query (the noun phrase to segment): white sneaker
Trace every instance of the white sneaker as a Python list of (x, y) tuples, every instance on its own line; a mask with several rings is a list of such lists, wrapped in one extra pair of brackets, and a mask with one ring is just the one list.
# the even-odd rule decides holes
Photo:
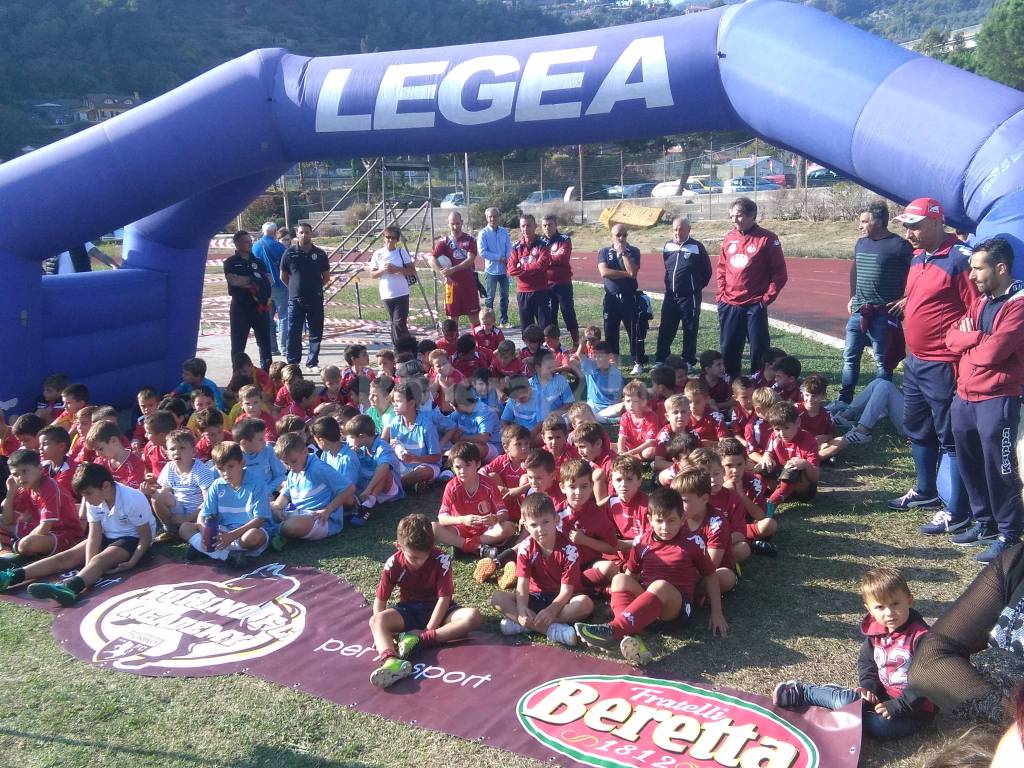
[(568, 646), (575, 646), (577, 639), (576, 633), (572, 626), (562, 623), (553, 623), (549, 625), (546, 636), (549, 641), (559, 643)]
[(825, 406), (826, 410), (833, 416), (844, 411), (850, 407), (850, 403), (837, 399)]
[(503, 635), (509, 636), (526, 633), (528, 630), (516, 621), (508, 618), (503, 618), (500, 622), (500, 630)]
[(849, 445), (853, 445), (866, 444), (872, 442), (872, 435), (869, 433), (862, 432), (855, 428), (847, 433), (844, 438)]
[(636, 363), (630, 371), (630, 375), (636, 376), (641, 375), (644, 373), (643, 366), (638, 363)]

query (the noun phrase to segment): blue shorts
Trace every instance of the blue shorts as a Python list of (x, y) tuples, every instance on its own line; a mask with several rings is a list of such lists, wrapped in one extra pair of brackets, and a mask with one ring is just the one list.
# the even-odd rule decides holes
[(559, 593), (545, 592), (531, 592), (529, 597), (528, 608), (532, 612), (537, 613), (549, 607)]
[[(393, 607), (402, 616), (404, 623), (404, 631), (417, 630), (425, 630), (433, 613), (436, 602), (400, 602)], [(452, 601), (445, 615), (445, 619), (460, 607)]]

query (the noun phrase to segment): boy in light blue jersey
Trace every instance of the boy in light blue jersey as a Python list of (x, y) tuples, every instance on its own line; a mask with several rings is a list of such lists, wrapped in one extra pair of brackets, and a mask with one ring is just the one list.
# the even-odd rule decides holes
[(534, 365), (535, 373), (530, 380), (530, 384), (537, 394), (538, 412), (538, 417), (541, 422), (550, 414), (562, 414), (575, 400), (568, 381), (562, 374), (555, 372), (557, 364), (554, 354), (550, 349), (542, 348), (534, 355)]
[(192, 391), (201, 386), (209, 387), (214, 397), (216, 408), (221, 411), (227, 411), (219, 386), (210, 379), (206, 378), (207, 368), (206, 362), (200, 358), (191, 358), (184, 361), (182, 365), (182, 380), (169, 394), (181, 397), (186, 400), (190, 400)]
[[(241, 447), (235, 442), (222, 442), (213, 448), (212, 460), (220, 475), (210, 486), (197, 522), (184, 522), (179, 529), (181, 537), (189, 542), (188, 558), (193, 560), (203, 556), (241, 564), (245, 557), (254, 557), (264, 553), (277, 527), (271, 512), (267, 487), (258, 473), (246, 470)], [(204, 529), (211, 519), (216, 519), (218, 533), (209, 551), (205, 548)]]
[(372, 419), (366, 415), (360, 415), (348, 420), (343, 428), (348, 447), (358, 462), (358, 477), (356, 489), (359, 506), (351, 521), (353, 525), (360, 526), (367, 522), (371, 511), (378, 503), (396, 500), (405, 496), (401, 481), (402, 465), (392, 447), (375, 434)]
[(429, 409), (419, 407), (421, 388), (415, 380), (396, 386), (392, 393), (393, 413), (384, 423), (382, 440), (390, 444), (402, 465), (401, 480), (404, 487), (413, 487), (419, 483), (429, 483), (440, 478), (442, 454), (441, 445), (434, 419)]
[(594, 342), (588, 355), (587, 344), (584, 340), (580, 345), (577, 351), (587, 386), (587, 401), (600, 424), (617, 421), (622, 409), (622, 394), (625, 382), (619, 368), (611, 362), (611, 347), (607, 342), (601, 341)]
[(273, 447), (267, 443), (265, 438), (266, 424), (262, 419), (244, 418), (236, 422), (233, 431), (234, 438), (242, 449), (246, 469), (257, 473), (265, 482), (272, 499), (275, 498), (287, 474), (287, 470), (275, 453)]
[(504, 425), (516, 424), (530, 431), (531, 444), (540, 445), (541, 441), (540, 432), (543, 419), (539, 415), (538, 393), (532, 387), (529, 380), (523, 377), (511, 377), (509, 383), (508, 398), (501, 415), (501, 420)]
[(280, 436), (275, 446), (275, 452), (289, 470), (279, 498), (271, 505), (275, 515), (282, 518), (281, 537), (311, 540), (319, 540), (340, 533), (344, 525), (344, 510), (346, 505), (353, 506), (355, 502), (355, 485), (325, 462), (309, 453), (302, 437), (294, 432)]
[(453, 394), (455, 409), (451, 417), (460, 431), (456, 434), (456, 440), (475, 444), (483, 457), (483, 464), (487, 464), (501, 454), (500, 434), (502, 426), (496, 412), (478, 397), (475, 390), (464, 384), (458, 384)]

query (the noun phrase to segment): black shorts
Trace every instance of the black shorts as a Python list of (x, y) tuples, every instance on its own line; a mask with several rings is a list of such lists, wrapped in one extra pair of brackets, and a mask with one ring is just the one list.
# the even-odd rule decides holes
[[(400, 602), (393, 607), (402, 616), (404, 623), (404, 631), (419, 630), (425, 630), (434, 610), (436, 602)], [(445, 619), (460, 607), (452, 601), (445, 615)]]
[(529, 597), (528, 608), (532, 612), (537, 613), (549, 607), (559, 593), (544, 592), (536, 593), (531, 592)]
[(129, 557), (133, 555), (137, 549), (140, 541), (138, 537), (125, 536), (112, 539), (105, 536), (102, 539), (101, 549), (105, 549), (112, 546), (118, 547), (126, 551)]
[(650, 627), (658, 631), (672, 633), (680, 630), (688, 626), (693, 616), (693, 607), (691, 603), (684, 598), (679, 613), (675, 618), (667, 620), (657, 619)]

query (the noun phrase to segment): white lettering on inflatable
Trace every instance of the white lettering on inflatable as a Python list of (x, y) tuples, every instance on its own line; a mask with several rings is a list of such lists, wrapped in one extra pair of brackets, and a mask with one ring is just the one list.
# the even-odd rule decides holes
[(542, 99), (545, 93), (563, 90), (577, 89), (582, 86), (584, 72), (580, 70), (555, 74), (550, 74), (549, 69), (554, 65), (586, 62), (592, 60), (596, 52), (596, 46), (531, 53), (524, 67), (515, 112), (515, 122), (572, 118), (580, 118), (583, 104), (579, 101), (542, 104)]
[(477, 88), (476, 97), (479, 102), (490, 102), (487, 107), (476, 110), (467, 110), (463, 104), (463, 94), (470, 77), (480, 72), (492, 72), (496, 77), (519, 72), (519, 61), (512, 55), (495, 55), (470, 59), (455, 66), (447, 73), (438, 90), (438, 110), (448, 121), (461, 125), (477, 125), (497, 121), (507, 117), (511, 114), (515, 97), (516, 82), (482, 83)]
[(444, 73), (448, 65), (448, 61), (434, 61), (409, 64), (394, 64), (389, 66), (385, 72), (379, 87), (374, 112), (373, 125), (375, 129), (429, 128), (434, 126), (435, 114), (433, 110), (422, 112), (398, 112), (401, 101), (412, 101), (435, 100), (438, 88), (437, 82), (430, 82), (418, 85), (406, 85), (405, 81), (411, 77), (437, 76)]
[[(610, 113), (617, 102), (638, 99), (644, 99), (646, 109), (673, 105), (663, 36), (653, 37), (636, 39), (629, 44), (606, 75), (593, 100), (586, 111), (586, 116)], [(642, 76), (635, 82), (628, 84), (627, 80), (639, 62)]]
[(348, 131), (365, 131), (371, 129), (371, 115), (367, 114), (349, 115), (342, 115), (338, 114), (342, 105), (342, 98), (347, 82), (352, 71), (350, 68), (328, 70), (318, 96), (315, 127), (316, 133)]

